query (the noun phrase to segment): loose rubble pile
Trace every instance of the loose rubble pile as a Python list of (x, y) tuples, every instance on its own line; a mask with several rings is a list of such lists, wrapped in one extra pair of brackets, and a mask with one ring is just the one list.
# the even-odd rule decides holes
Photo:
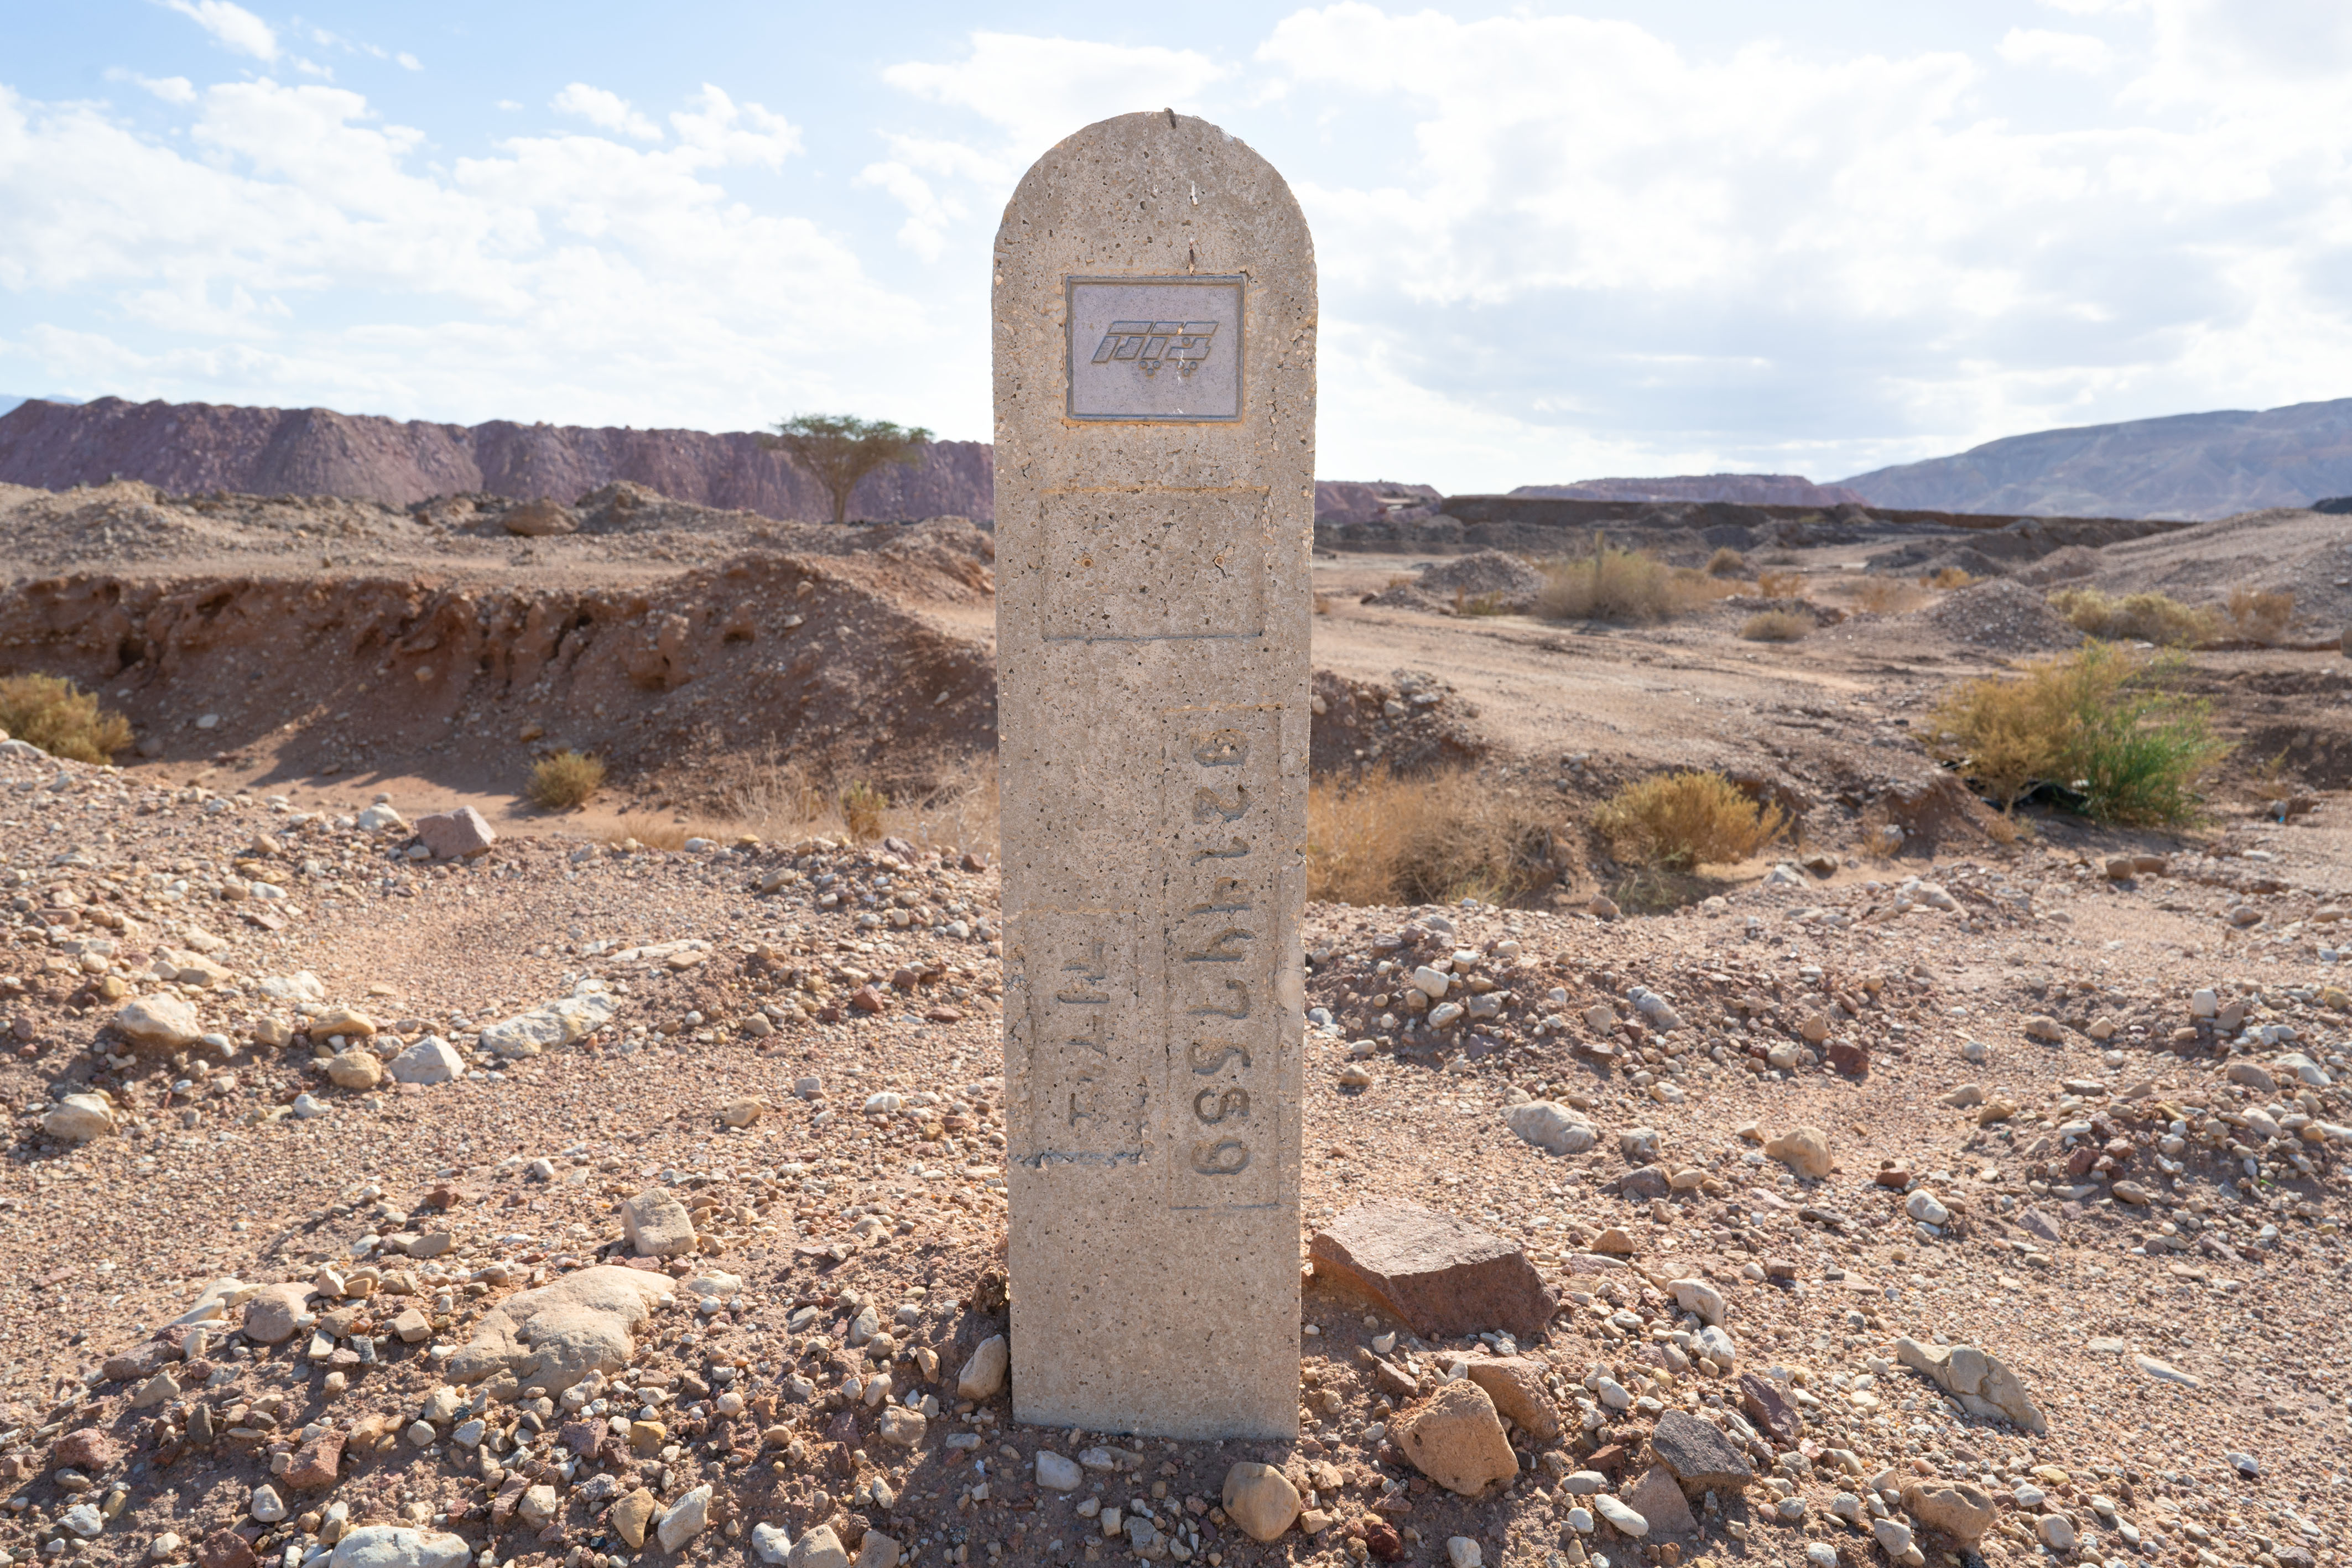
[(0, 1178), (0, 1551), (11, 1561), (348, 1568), (755, 1562), (822, 1568), (1047, 1563), (1680, 1564), (1748, 1558), (1822, 1567), (2050, 1560), (2316, 1568), (2343, 1551), (2348, 1349), (2341, 1328), (2351, 998), (2333, 979), (2339, 905), (2250, 852), (2074, 857), (2024, 846), (1892, 874), (1814, 857), (1684, 912), (1309, 909), (1301, 1436), (1294, 1442), (1179, 1443), (1015, 1423), (1003, 1242), (995, 873), (948, 845), (697, 841), (678, 852), (491, 834), (474, 824), (143, 785), (0, 743), (9, 1159)]

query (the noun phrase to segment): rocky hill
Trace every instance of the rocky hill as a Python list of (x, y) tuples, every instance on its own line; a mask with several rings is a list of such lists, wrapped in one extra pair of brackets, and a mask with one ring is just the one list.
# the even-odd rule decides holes
[(1864, 504), (1865, 497), (1841, 485), (1821, 486), (1797, 475), (1717, 474), (1645, 478), (1604, 478), (1552, 486), (1522, 486), (1510, 492), (1513, 497), (1625, 501), (1735, 502), (1739, 504), (1830, 507), (1846, 503)]
[[(566, 503), (614, 480), (631, 480), (676, 499), (792, 521), (827, 520), (831, 511), (822, 486), (751, 433), (559, 426), (500, 421), (468, 426), (346, 414), (335, 411), (127, 402), (109, 396), (78, 407), (32, 399), (0, 415), (0, 481), (54, 490), (120, 478), (142, 480), (178, 495), (223, 490), (246, 494), (334, 496), (404, 506), (439, 495), (484, 492), (528, 499), (544, 497)], [(890, 520), (959, 514), (984, 523), (993, 521), (992, 451), (986, 443), (937, 442), (919, 466), (888, 468), (865, 480), (855, 497), (852, 517)]]
[(1842, 481), (1876, 506), (1974, 512), (2212, 519), (2264, 507), (2305, 506), (2314, 500), (2352, 493), (2352, 397), (2255, 412), (2222, 411), (2040, 432), (1996, 440), (1955, 455), (1874, 470)]

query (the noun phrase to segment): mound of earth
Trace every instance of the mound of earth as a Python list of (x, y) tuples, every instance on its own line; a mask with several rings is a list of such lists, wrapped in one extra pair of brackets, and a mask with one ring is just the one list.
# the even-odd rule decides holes
[(1424, 672), (1399, 669), (1392, 674), (1393, 685), (1351, 679), (1324, 669), (1313, 674), (1309, 768), (1316, 777), (1349, 776), (1377, 768), (1408, 776), (1475, 764), (1486, 755), (1489, 746), (1468, 723), (1478, 716), (1476, 706), (1459, 698), (1451, 685)]
[(1427, 565), (1413, 582), (1396, 584), (1364, 601), (1381, 606), (1451, 612), (1525, 614), (1532, 611), (1547, 581), (1543, 575), (1517, 556), (1501, 550), (1480, 549)]
[(2095, 586), (2114, 593), (2158, 591), (2192, 603), (2223, 601), (2239, 588), (2294, 594), (2295, 622), (2321, 635), (2336, 635), (2352, 617), (2352, 536), (2341, 517), (2298, 508), (2276, 508), (2231, 517), (2148, 538), (2112, 545), (2099, 552)]
[(2041, 591), (2004, 579), (1995, 579), (1952, 592), (1924, 612), (1922, 618), (1937, 632), (1958, 643), (1990, 652), (2018, 654), (2059, 651), (2081, 645), (2084, 636), (2053, 608)]
[(898, 791), (925, 791), (994, 745), (994, 664), (990, 646), (905, 607), (906, 597), (988, 596), (989, 570), (951, 529), (851, 558), (752, 554), (646, 586), (503, 587), (372, 574), (307, 580), (256, 575), (152, 579), (86, 573), (22, 581), (0, 597), (0, 636), (14, 665), (55, 672), (102, 689), (134, 721), (142, 758), (233, 757), (245, 747), (272, 747), (279, 768), (331, 776), (422, 756), (509, 773), (516, 789), (534, 753), (572, 747), (601, 755), (625, 782), (705, 779), (722, 757), (789, 755), (815, 773), (859, 777)]

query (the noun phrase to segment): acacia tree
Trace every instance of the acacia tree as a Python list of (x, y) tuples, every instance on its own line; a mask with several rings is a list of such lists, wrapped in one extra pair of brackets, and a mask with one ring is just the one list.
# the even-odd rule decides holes
[(845, 523), (851, 494), (864, 477), (887, 464), (913, 465), (920, 461), (922, 449), (931, 439), (931, 432), (920, 427), (903, 427), (887, 421), (866, 421), (854, 416), (802, 414), (778, 423), (774, 434), (761, 436), (763, 445), (783, 452), (816, 477), (832, 497), (834, 523)]

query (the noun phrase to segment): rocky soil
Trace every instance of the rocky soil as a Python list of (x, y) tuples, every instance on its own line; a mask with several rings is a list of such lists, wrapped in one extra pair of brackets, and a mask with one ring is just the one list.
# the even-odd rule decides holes
[(1875, 538), (1835, 535), (1788, 552), (1819, 629), (1794, 645), (1740, 643), (1741, 601), (1637, 632), (1360, 601), (1417, 562), (1368, 554), (1318, 565), (1316, 773), (1469, 765), (1544, 796), (1569, 822), (1618, 783), (1664, 766), (1719, 766), (1790, 810), (1802, 835), (1769, 858), (1662, 889), (1576, 858), (1530, 907), (1309, 908), (1299, 1439), (1202, 1445), (1019, 1426), (1007, 1383), (997, 889), (984, 820), (863, 844), (719, 824), (653, 850), (600, 821), (515, 810), (516, 758), (559, 741), (612, 748), (645, 786), (679, 791), (761, 746), (856, 745), (859, 765), (985, 754), (993, 693), (988, 537), (962, 526), (793, 532), (621, 488), (530, 515), (481, 496), (422, 507), (174, 497), (128, 486), (0, 502), (0, 528), (38, 565), (0, 603), (7, 666), (79, 674), (132, 712), (143, 745), (113, 770), (0, 744), (0, 1554), (19, 1560), (319, 1568), (784, 1561), (813, 1568), (1045, 1563), (1874, 1565), (2150, 1562), (2184, 1568), (2317, 1568), (2344, 1551), (2348, 1094), (2347, 676), (2334, 653), (2200, 653), (2191, 672), (2238, 734), (2288, 737), (2222, 781), (2212, 822), (2185, 837), (2110, 831), (2045, 815), (2017, 835), (1929, 765), (1912, 729), (1944, 688), (2035, 651), (2015, 583), (1870, 612), (1846, 591)]

